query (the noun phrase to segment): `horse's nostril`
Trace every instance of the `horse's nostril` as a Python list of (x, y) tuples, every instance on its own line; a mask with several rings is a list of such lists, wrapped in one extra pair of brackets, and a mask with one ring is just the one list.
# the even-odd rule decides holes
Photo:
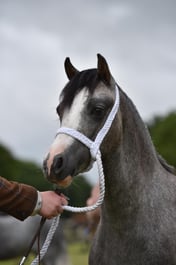
[(53, 170), (56, 175), (59, 173), (61, 168), (63, 164), (63, 157), (62, 157), (58, 155), (56, 156), (55, 157), (53, 161)]

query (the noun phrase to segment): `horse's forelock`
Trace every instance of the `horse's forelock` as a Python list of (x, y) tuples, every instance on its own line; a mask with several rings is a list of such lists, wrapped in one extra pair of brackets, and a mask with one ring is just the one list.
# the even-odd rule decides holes
[(68, 109), (71, 105), (76, 94), (78, 94), (85, 86), (89, 91), (92, 94), (98, 84), (101, 80), (99, 78), (97, 73), (97, 69), (88, 69), (90, 70), (85, 70), (77, 73), (66, 85), (63, 90), (61, 94), (61, 99), (60, 106), (62, 106), (62, 108), (68, 107)]

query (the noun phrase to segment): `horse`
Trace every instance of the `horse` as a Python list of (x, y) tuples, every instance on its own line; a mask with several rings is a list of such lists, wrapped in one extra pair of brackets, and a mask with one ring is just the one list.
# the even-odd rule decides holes
[[(102, 127), (115, 101), (115, 89), (118, 88), (120, 100), (120, 105), (112, 124), (100, 147), (105, 179), (105, 195), (101, 210), (101, 215), (99, 224), (93, 240), (89, 256), (89, 265), (167, 265), (176, 265), (176, 178), (174, 169), (165, 162), (158, 154), (153, 144), (149, 133), (133, 102), (116, 82), (111, 73), (108, 63), (102, 55), (98, 54), (97, 68), (79, 71), (74, 67), (69, 58), (65, 59), (65, 71), (69, 81), (62, 90), (59, 103), (56, 110), (60, 120), (60, 126), (74, 129), (80, 132), (92, 140), (96, 138), (97, 134)], [(89, 149), (81, 142), (70, 135), (62, 133), (57, 134), (45, 160), (43, 166), (47, 179), (62, 187), (66, 187), (71, 184), (72, 180), (78, 173), (86, 171), (90, 167), (92, 160)]]
[[(8, 215), (0, 215), (0, 245), (1, 243), (0, 252), (0, 260), (5, 260), (14, 258), (19, 257), (23, 257), (30, 244), (32, 238), (36, 231), (38, 227), (40, 222), (40, 216), (35, 216), (27, 218), (26, 220), (22, 222)], [(67, 252), (67, 247), (65, 239), (62, 228), (57, 229), (52, 242), (47, 252), (42, 261), (42, 264), (53, 265), (70, 265)], [(52, 220), (47, 220), (41, 232), (40, 239), (42, 244), (45, 239), (49, 229), (51, 225)], [(38, 247), (36, 242), (32, 249), (32, 253), (38, 255)]]

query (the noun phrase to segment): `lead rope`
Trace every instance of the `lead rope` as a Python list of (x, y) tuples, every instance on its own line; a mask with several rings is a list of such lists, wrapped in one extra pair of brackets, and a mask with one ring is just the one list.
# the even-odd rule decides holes
[[(101, 157), (101, 153), (99, 149), (101, 144), (111, 125), (114, 119), (119, 107), (119, 92), (117, 84), (116, 87), (116, 91), (115, 89), (116, 95), (115, 102), (112, 108), (104, 125), (97, 135), (95, 141), (91, 140), (81, 133), (73, 129), (69, 128), (61, 127), (56, 134), (63, 133), (67, 134), (75, 138), (87, 146), (90, 150), (91, 155), (92, 159), (96, 161), (97, 163), (99, 176), (99, 180), (100, 192), (99, 197), (97, 201), (94, 205), (85, 207), (81, 207), (63, 206), (63, 209), (71, 212), (80, 213), (86, 212), (94, 210), (101, 205), (104, 199), (105, 189), (105, 184), (103, 167)], [(58, 217), (54, 217), (50, 228), (44, 243), (41, 250), (40, 251), (40, 260), (42, 260), (47, 251), (56, 230), (59, 223), (60, 217), (60, 215), (56, 216)], [(30, 265), (37, 265), (39, 262), (39, 254), (33, 261)], [(24, 263), (20, 263), (21, 265)]]
[[(86, 212), (94, 210), (102, 204), (104, 198), (105, 190), (104, 176), (102, 164), (101, 159), (101, 155), (98, 151), (97, 158), (97, 162), (99, 173), (100, 193), (99, 198), (95, 204), (90, 206), (84, 207), (77, 207), (67, 206), (63, 206), (63, 209), (71, 212), (80, 213)], [(36, 265), (40, 262), (38, 261), (41, 260), (42, 260), (48, 249), (48, 247), (49, 247), (56, 230), (59, 224), (60, 217), (60, 213), (57, 217), (54, 217), (50, 228), (48, 232), (47, 236), (43, 245), (40, 251), (40, 259), (39, 259), (39, 255), (32, 261), (31, 265)]]

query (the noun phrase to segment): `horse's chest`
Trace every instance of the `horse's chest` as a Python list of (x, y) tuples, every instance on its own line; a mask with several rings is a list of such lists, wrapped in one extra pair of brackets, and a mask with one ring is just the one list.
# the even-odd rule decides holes
[(89, 265), (142, 265), (172, 265), (176, 265), (176, 256), (175, 252), (165, 246), (163, 248), (161, 243), (156, 240), (152, 244), (148, 239), (144, 238), (137, 239), (134, 235), (130, 235), (127, 233), (125, 237), (122, 234), (121, 236), (114, 234), (108, 233), (103, 233), (99, 231), (99, 233), (95, 239), (92, 246), (89, 259)]

